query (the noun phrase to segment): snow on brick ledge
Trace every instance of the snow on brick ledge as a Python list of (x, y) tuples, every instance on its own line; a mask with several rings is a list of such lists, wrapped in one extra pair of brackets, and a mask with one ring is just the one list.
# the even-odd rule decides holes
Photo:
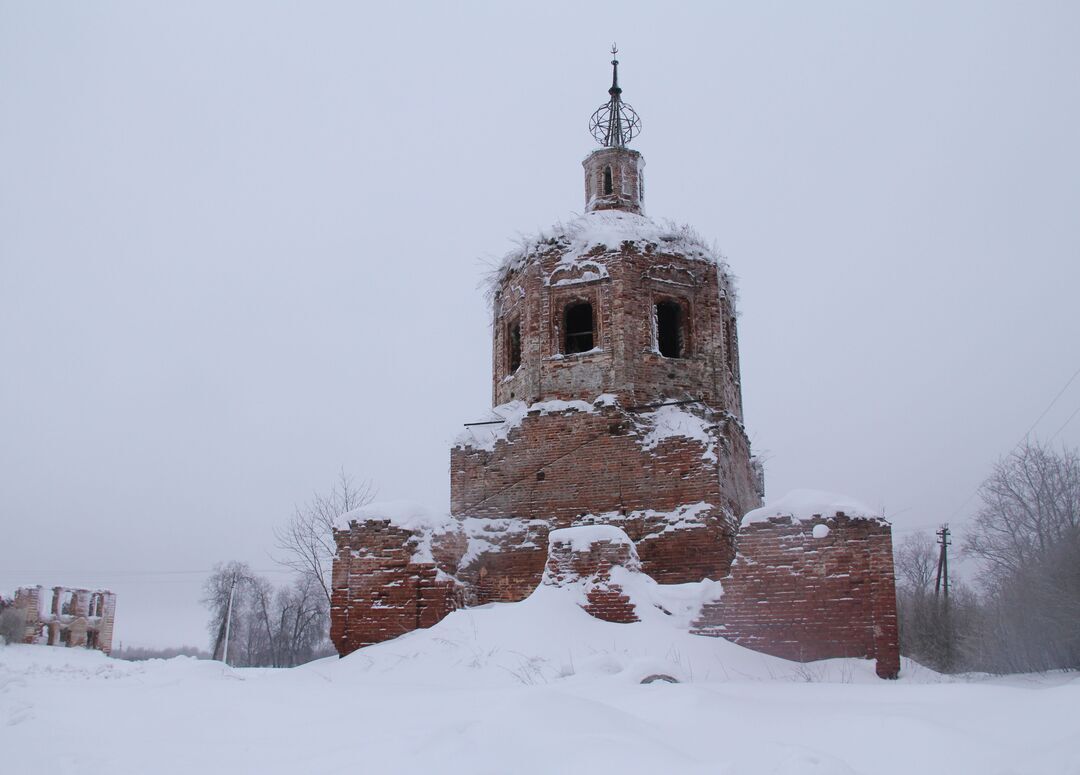
[(691, 259), (717, 264), (722, 270), (725, 286), (730, 288), (731, 282), (726, 262), (717, 250), (708, 245), (692, 228), (669, 221), (659, 221), (633, 213), (609, 210), (590, 212), (564, 223), (558, 223), (549, 229), (522, 240), (520, 246), (506, 255), (488, 278), (490, 293), (508, 275), (552, 252), (560, 253), (560, 267), (571, 267), (588, 262), (588, 270), (606, 276), (605, 260), (618, 254), (628, 244), (640, 252), (654, 251), (660, 254), (678, 254)]
[(637, 574), (640, 570), (640, 563), (633, 543), (622, 529), (608, 525), (592, 525), (555, 530), (549, 534), (548, 559), (543, 579), (543, 585), (555, 587), (579, 587), (585, 599), (578, 604), (593, 617), (609, 622), (628, 623), (639, 621), (634, 604), (619, 585), (612, 580), (612, 570), (618, 568)]
[(595, 413), (601, 407), (615, 406), (617, 402), (615, 396), (610, 394), (602, 394), (590, 403), (582, 400), (563, 400), (555, 399), (528, 404), (523, 401), (517, 400), (499, 405), (483, 413), (484, 419), (468, 426), (455, 438), (454, 447), (469, 447), (493, 452), (498, 441), (507, 441), (511, 431), (518, 427), (528, 415), (541, 416), (550, 414), (572, 412)]
[(339, 530), (348, 530), (352, 522), (361, 523), (369, 521), (388, 521), (392, 526), (405, 530), (418, 532), (440, 528), (452, 524), (453, 519), (444, 513), (436, 513), (419, 504), (407, 501), (384, 501), (367, 504), (351, 511), (341, 514), (335, 521), (334, 527)]
[(819, 517), (828, 519), (837, 516), (870, 519), (883, 519), (878, 512), (849, 497), (821, 491), (806, 489), (798, 489), (747, 513), (740, 522), (743, 527), (758, 523), (766, 522), (777, 517), (787, 517), (793, 522), (802, 522)]

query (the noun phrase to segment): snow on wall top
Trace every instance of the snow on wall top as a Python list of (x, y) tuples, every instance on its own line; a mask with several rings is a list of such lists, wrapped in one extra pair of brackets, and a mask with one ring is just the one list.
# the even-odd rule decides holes
[(642, 417), (644, 421), (652, 423), (652, 427), (642, 440), (642, 448), (647, 451), (653, 449), (663, 440), (674, 437), (683, 437), (698, 441), (705, 448), (701, 458), (711, 463), (717, 463), (716, 449), (716, 441), (709, 429), (711, 424), (702, 417), (679, 405), (662, 406)]
[(627, 241), (642, 251), (650, 247), (662, 253), (679, 254), (691, 259), (714, 263), (720, 267), (726, 286), (730, 286), (730, 274), (725, 260), (690, 227), (669, 221), (656, 221), (643, 215), (617, 210), (604, 210), (586, 213), (566, 223), (558, 223), (549, 229), (522, 239), (519, 247), (505, 255), (489, 277), (489, 294), (493, 294), (500, 282), (510, 273), (518, 271), (532, 261), (555, 251), (561, 253), (559, 268), (571, 268), (580, 264), (588, 271), (589, 279), (606, 276), (606, 267), (594, 261), (582, 261), (587, 256), (595, 260), (601, 252), (617, 253)]
[(629, 512), (613, 511), (596, 514), (584, 514), (575, 519), (574, 526), (583, 525), (606, 524), (644, 520), (657, 524), (657, 530), (640, 538), (639, 541), (654, 539), (665, 533), (688, 529), (700, 528), (706, 524), (704, 516), (714, 509), (713, 505), (703, 501), (690, 504), (684, 504), (670, 511), (663, 512), (651, 509), (634, 510)]
[(745, 527), (751, 524), (765, 522), (774, 517), (791, 517), (795, 522), (820, 517), (830, 518), (841, 512), (849, 517), (882, 518), (877, 511), (849, 497), (826, 492), (806, 489), (798, 489), (749, 512), (742, 518), (741, 525)]
[[(587, 551), (592, 544), (603, 541), (615, 544), (634, 546), (633, 542), (622, 529), (612, 525), (585, 525), (554, 530), (549, 533), (548, 540), (549, 544), (569, 544), (574, 552), (580, 552)], [(636, 557), (636, 550), (632, 552), (632, 556)]]
[(536, 411), (541, 415), (570, 411), (593, 413), (599, 407), (613, 404), (616, 400), (615, 396), (608, 394), (601, 394), (591, 403), (581, 400), (568, 401), (556, 399), (528, 404), (520, 400), (511, 401), (488, 410), (483, 421), (491, 424), (473, 425), (468, 426), (455, 438), (453, 447), (465, 447), (493, 451), (497, 442), (506, 440), (510, 432), (521, 423), (528, 414)]
[(351, 522), (361, 523), (369, 521), (389, 520), (392, 526), (413, 531), (424, 531), (444, 527), (452, 521), (448, 514), (434, 512), (422, 505), (402, 500), (371, 503), (340, 515), (335, 519), (334, 527), (339, 530), (348, 530)]

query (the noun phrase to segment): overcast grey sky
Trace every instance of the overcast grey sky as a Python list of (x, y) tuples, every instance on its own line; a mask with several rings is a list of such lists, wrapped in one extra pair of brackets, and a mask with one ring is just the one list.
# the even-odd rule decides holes
[[(976, 503), (969, 497), (995, 460), (1014, 446), (1079, 366), (1080, 6), (1074, 3), (623, 3), (0, 3), (0, 592), (24, 584), (109, 586), (119, 593), (117, 637), (126, 644), (206, 644), (198, 586), (214, 562), (236, 558), (271, 569), (272, 529), (315, 490), (327, 488), (338, 469), (375, 481), (381, 496), (447, 505), (449, 439), (490, 402), (488, 313), (478, 283), (488, 263), (512, 247), (514, 238), (581, 211), (588, 115), (607, 97), (611, 40), (619, 41), (623, 95), (642, 115), (650, 215), (686, 221), (717, 242), (739, 277), (745, 417), (772, 496), (798, 486), (839, 491), (886, 510), (899, 534), (948, 519), (961, 525)], [(1080, 407), (1079, 378), (1035, 428), (1047, 439)], [(1054, 442), (1080, 444), (1080, 416)]]

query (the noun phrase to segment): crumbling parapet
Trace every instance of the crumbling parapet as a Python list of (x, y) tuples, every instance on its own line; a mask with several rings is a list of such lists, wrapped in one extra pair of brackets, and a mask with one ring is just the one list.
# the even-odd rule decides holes
[(418, 628), (430, 627), (462, 604), (462, 590), (456, 580), (439, 569), (428, 551), (424, 557), (423, 548), (424, 529), (421, 525), (395, 524), (393, 518), (381, 519), (360, 517), (350, 521), (347, 528), (334, 530), (338, 549), (332, 571), (331, 637), (339, 653), (345, 655), (358, 648), (391, 639)]
[(370, 644), (388, 640), (415, 629), (431, 626), (452, 611), (464, 605), (520, 601), (538, 586), (544, 567), (550, 522), (542, 520), (460, 518), (431, 512), (412, 503), (374, 503), (340, 516), (333, 532), (337, 548), (332, 575), (331, 638), (341, 656)]
[(640, 621), (633, 602), (613, 576), (612, 569), (621, 568), (631, 572), (640, 572), (641, 565), (633, 542), (623, 530), (608, 524), (555, 530), (549, 535), (548, 558), (542, 582), (545, 586), (562, 587), (580, 586), (585, 596), (580, 606), (593, 617), (609, 622), (630, 623)]
[(833, 508), (787, 509), (793, 513), (775, 515), (767, 506), (744, 517), (738, 540), (738, 553), (729, 575), (722, 580), (724, 595), (717, 601), (706, 605), (691, 630), (696, 634), (723, 637), (751, 649), (802, 662), (835, 657), (875, 658), (877, 675), (884, 678), (895, 678), (900, 669), (891, 529), (889, 523), (861, 508), (848, 506), (846, 511)]
[(43, 586), (18, 588), (11, 606), (25, 617), (23, 643), (96, 649), (111, 654), (115, 614), (116, 595), (109, 590), (93, 590), (58, 586), (47, 592)]

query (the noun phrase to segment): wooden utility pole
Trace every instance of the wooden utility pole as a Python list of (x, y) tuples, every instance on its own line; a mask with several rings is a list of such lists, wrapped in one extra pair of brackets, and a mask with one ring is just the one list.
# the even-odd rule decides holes
[(951, 543), (949, 526), (946, 522), (937, 532), (938, 541), (940, 549), (935, 590), (935, 602), (941, 601), (942, 605), (938, 610), (940, 616), (939, 623), (941, 630), (943, 653), (943, 666), (947, 669), (951, 669), (953, 664), (953, 636), (949, 603), (948, 548)]
[(939, 559), (937, 571), (935, 590), (935, 598), (937, 598), (943, 593), (945, 605), (948, 606), (949, 596), (948, 557), (947, 549), (951, 544), (949, 527), (946, 522), (936, 533), (940, 547)]
[(225, 629), (225, 638), (222, 661), (226, 666), (228, 663), (228, 654), (231, 622), (234, 596), (237, 581), (234, 577), (229, 597), (226, 616)]

